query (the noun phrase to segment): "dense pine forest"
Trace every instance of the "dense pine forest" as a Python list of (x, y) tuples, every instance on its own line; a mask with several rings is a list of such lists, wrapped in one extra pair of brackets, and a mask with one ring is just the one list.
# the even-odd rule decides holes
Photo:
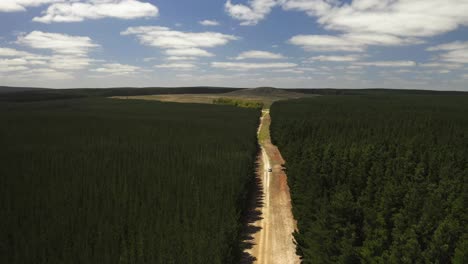
[(363, 96), (325, 96), (309, 99), (275, 102), (271, 109), (272, 122), (270, 134), (285, 158), (292, 198), (294, 216), (298, 221), (298, 230), (295, 234), (298, 253), (302, 255), (304, 263), (468, 263), (468, 190), (468, 96), (395, 95)]
[(0, 103), (0, 263), (234, 263), (239, 257), (239, 220), (248, 187), (253, 179), (255, 157), (257, 152), (256, 131), (260, 114), (258, 110), (225, 106), (164, 103), (145, 101), (102, 99), (75, 99), (27, 103)]

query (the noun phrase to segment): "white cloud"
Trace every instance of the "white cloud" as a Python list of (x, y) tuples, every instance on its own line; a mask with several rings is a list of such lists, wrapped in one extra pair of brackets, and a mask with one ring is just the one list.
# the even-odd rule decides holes
[(14, 58), (12, 59), (0, 59), (0, 72), (2, 73), (9, 72), (20, 71), (29, 69), (28, 67), (29, 63), (28, 61), (22, 58)]
[(0, 3), (0, 12), (13, 12), (26, 11), (27, 6), (28, 7), (33, 7), (40, 6), (40, 5), (64, 1), (62, 0), (1, 0)]
[(0, 73), (8, 73), (18, 71), (28, 70), (29, 68), (25, 66), (18, 66), (4, 65), (0, 63)]
[(165, 64), (155, 65), (156, 68), (162, 68), (180, 70), (189, 70), (197, 67), (195, 65), (191, 63), (167, 63), (169, 64)]
[(0, 57), (9, 57), (26, 56), (31, 56), (32, 54), (27, 52), (21, 51), (15, 49), (9, 48), (1, 48), (0, 46)]
[(369, 45), (373, 45), (390, 46), (410, 44), (418, 44), (422, 41), (412, 38), (405, 38), (405, 39), (390, 35), (354, 34), (345, 34), (337, 36), (327, 35), (301, 35), (293, 36), (288, 42), (294, 45), (300, 46), (307, 51), (337, 51), (360, 52), (364, 51)]
[(468, 2), (464, 0), (371, 0), (354, 0), (353, 2), (342, 5), (339, 3), (334, 4), (332, 8), (316, 13), (319, 17), (318, 22), (328, 29), (346, 32), (361, 33), (384, 34), (405, 37), (429, 37), (451, 31), (462, 25), (468, 25)]
[(251, 50), (249, 51), (243, 52), (236, 57), (237, 60), (250, 59), (283, 59), (286, 58), (282, 55), (281, 54), (264, 51), (255, 50)]
[(411, 67), (416, 66), (416, 63), (413, 61), (376, 61), (372, 62), (356, 62), (355, 65), (362, 66), (366, 66), (385, 67)]
[(31, 66), (36, 65), (48, 65), (50, 68), (62, 70), (76, 70), (86, 68), (95, 60), (89, 58), (81, 53), (75, 54), (63, 54), (59, 53), (52, 55), (40, 55), (18, 50), (9, 48), (0, 48), (0, 57), (7, 57), (13, 59), (4, 60), (0, 60), (1, 61), (6, 62), (11, 65), (18, 65), (18, 64)]
[(318, 56), (312, 57), (308, 60), (312, 61), (331, 62), (351, 62), (359, 60), (362, 57), (358, 55), (354, 55), (336, 56), (326, 56), (320, 55), (322, 56)]
[(184, 56), (170, 56), (166, 58), (166, 60), (173, 61), (187, 61), (194, 60), (198, 59), (196, 57)]
[(440, 56), (441, 60), (449, 62), (458, 63), (462, 63), (467, 64), (468, 62), (468, 49), (464, 49), (466, 50), (461, 50), (451, 51), (445, 54), (443, 54)]
[(187, 48), (208, 48), (225, 45), (230, 41), (239, 39), (235, 36), (214, 32), (204, 32), (200, 33), (184, 32), (172, 30), (166, 27), (152, 26), (144, 26), (140, 27), (131, 27), (120, 34), (125, 35), (136, 35), (142, 44), (168, 49)]
[(0, 48), (0, 58), (3, 57), (12, 58), (17, 60), (21, 60), (27, 62), (27, 64), (32, 65), (46, 64), (49, 59), (50, 61), (50, 56), (47, 56), (35, 54), (10, 48)]
[(296, 68), (302, 71), (317, 71), (318, 69), (317, 68), (309, 67), (299, 67), (301, 68)]
[(202, 48), (211, 48), (225, 45), (230, 41), (239, 39), (236, 36), (224, 34), (216, 32), (205, 32), (197, 33), (172, 30), (166, 27), (152, 26), (143, 26), (141, 27), (131, 27), (121, 33), (121, 35), (136, 35), (141, 44), (161, 48), (166, 50), (165, 53), (170, 56), (187, 56), (208, 57), (215, 56)]
[(424, 42), (422, 38), (435, 36), (455, 30), (459, 27), (468, 25), (468, 0), (356, 0), (348, 2), (337, 0), (251, 0), (246, 4), (232, 4), (231, 0), (228, 0), (225, 5), (227, 13), (235, 19), (240, 20), (242, 25), (254, 25), (267, 16), (275, 6), (280, 6), (285, 10), (301, 11), (312, 17), (316, 18), (317, 23), (326, 29), (340, 32), (338, 36), (328, 35), (299, 35), (291, 38), (290, 43), (301, 46), (308, 50), (319, 51), (363, 51), (370, 45), (382, 45), (387, 46), (417, 44)]
[(442, 44), (435, 46), (427, 48), (428, 51), (450, 51), (463, 49), (467, 49), (468, 47), (468, 42), (455, 41), (455, 42), (448, 43)]
[(454, 30), (460, 26), (468, 24), (468, 1), (462, 0), (355, 0), (350, 3), (343, 3), (342, 1), (330, 0), (280, 0), (281, 4), (285, 10), (296, 10), (305, 12), (310, 16), (317, 17), (317, 22), (327, 29), (356, 34), (388, 35), (402, 37), (428, 37), (437, 35)]
[(219, 68), (231, 70), (244, 70), (265, 69), (277, 69), (292, 68), (297, 66), (297, 64), (291, 63), (252, 63), (230, 62), (214, 62), (210, 65), (215, 68)]
[(183, 73), (181, 74), (176, 74), (176, 77), (181, 78), (191, 78), (195, 76), (193, 74), (189, 74)]
[(20, 58), (15, 58), (13, 59), (0, 59), (0, 65), (7, 66), (12, 66), (25, 65), (29, 64), (27, 60)]
[(18, 37), (17, 43), (37, 49), (47, 49), (51, 50), (56, 53), (65, 54), (85, 55), (91, 49), (98, 47), (89, 37), (77, 36), (72, 36), (64, 34), (54, 33), (49, 33), (38, 31), (34, 31), (26, 35), (23, 35)]
[(431, 62), (429, 63), (422, 63), (418, 64), (418, 66), (428, 68), (439, 68), (452, 69), (456, 69), (463, 68), (463, 64), (453, 63), (447, 63), (435, 62)]
[(287, 73), (302, 74), (304, 73), (304, 71), (295, 69), (280, 69), (278, 70), (273, 70), (273, 72), (282, 73)]
[(158, 60), (161, 58), (155, 57), (147, 57), (142, 60), (145, 62), (150, 62), (151, 61)]
[(102, 67), (96, 69), (90, 70), (95, 72), (108, 74), (115, 75), (124, 75), (137, 73), (142, 68), (135, 66), (130, 65), (115, 63), (110, 63), (106, 64), (103, 64)]
[(212, 57), (215, 55), (205, 50), (197, 48), (181, 48), (179, 49), (169, 49), (165, 51), (166, 54), (170, 56), (182, 56), (201, 57)]
[(298, 35), (291, 38), (288, 42), (294, 45), (300, 46), (307, 51), (347, 51), (360, 52), (364, 50), (364, 46), (360, 44), (344, 40), (343, 38), (329, 35)]
[(218, 21), (214, 20), (202, 20), (204, 21), (199, 21), (199, 25), (200, 24), (204, 26), (217, 26), (221, 24)]
[(329, 12), (332, 7), (332, 4), (336, 4), (340, 2), (334, 0), (280, 0), (279, 2), (284, 10), (293, 10), (306, 12), (310, 16), (314, 16), (321, 15), (327, 12)]
[(239, 80), (239, 79), (243, 80), (255, 78), (256, 80), (260, 74), (254, 73), (240, 73), (232, 74), (234, 73), (224, 74), (208, 74), (198, 75), (183, 73), (180, 74), (176, 74), (175, 76), (179, 78), (182, 78), (187, 79), (192, 82), (196, 80), (197, 81), (201, 81), (204, 83), (211, 82), (218, 80), (228, 80), (232, 83), (233, 80)]
[(59, 71), (54, 69), (48, 68), (31, 68), (24, 66), (9, 66), (5, 67), (0, 64), (0, 74), (4, 73), (4, 77), (8, 78), (13, 79), (20, 82), (25, 81), (36, 83), (42, 80), (67, 80), (75, 78), (71, 73), (67, 72)]
[(43, 12), (42, 17), (35, 17), (33, 21), (45, 23), (58, 22), (79, 22), (88, 19), (99, 19), (108, 17), (112, 18), (127, 19), (132, 19), (146, 17), (152, 17), (157, 16), (159, 12), (158, 8), (150, 3), (147, 3), (135, 0), (86, 0), (88, 1), (77, 2), (76, 1), (55, 3), (49, 6), (47, 10)]
[(77, 70), (86, 68), (90, 66), (90, 65), (94, 60), (91, 59), (85, 56), (78, 56), (58, 55), (54, 55), (53, 57), (52, 55), (48, 64), (52, 68), (64, 70)]
[(360, 70), (364, 67), (362, 66), (355, 65), (352, 65), (345, 67), (350, 70)]
[(467, 64), (468, 62), (468, 41), (464, 42), (458, 41), (455, 42), (443, 44), (437, 46), (431, 47), (426, 50), (430, 51), (439, 52), (444, 52), (439, 56), (441, 60), (446, 62), (455, 63), (460, 63)]
[(270, 13), (273, 7), (277, 5), (277, 0), (253, 0), (249, 1), (249, 5), (237, 4), (232, 4), (231, 0), (228, 0), (225, 4), (225, 9), (228, 14), (233, 18), (241, 21), (241, 25), (256, 25), (259, 21), (264, 19), (266, 15)]
[(71, 73), (67, 72), (58, 71), (54, 69), (44, 68), (38, 68), (36, 69), (32, 69), (25, 72), (20, 73), (19, 78), (26, 78), (40, 80), (46, 79), (49, 80), (65, 80), (74, 79), (74, 77)]

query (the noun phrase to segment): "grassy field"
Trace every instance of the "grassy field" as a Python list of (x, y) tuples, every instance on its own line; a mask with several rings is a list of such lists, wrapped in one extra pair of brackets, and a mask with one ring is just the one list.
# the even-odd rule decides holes
[(0, 103), (0, 142), (0, 212), (0, 263), (236, 263), (240, 254), (239, 243), (240, 216), (245, 202), (246, 193), (253, 177), (257, 147), (256, 132), (260, 111), (228, 106), (165, 103), (137, 100), (87, 99), (74, 99), (29, 103)]
[(271, 109), (272, 122), (271, 129), (272, 138), (281, 150), (285, 159), (293, 206), (293, 213), (298, 222), (298, 232), (294, 235), (298, 243), (297, 249), (307, 263), (466, 263), (468, 256), (468, 215), (466, 208), (468, 201), (468, 96), (394, 95), (367, 95), (363, 96), (323, 96), (315, 98), (276, 102)]

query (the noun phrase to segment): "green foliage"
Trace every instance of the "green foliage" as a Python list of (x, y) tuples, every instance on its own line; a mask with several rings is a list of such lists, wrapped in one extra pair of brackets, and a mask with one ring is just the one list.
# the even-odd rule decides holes
[(298, 221), (299, 232), (295, 233), (299, 252), (307, 263), (466, 263), (468, 215), (467, 211), (468, 193), (468, 96), (434, 96), (414, 95), (404, 96), (326, 96), (309, 99), (275, 102), (270, 110), (272, 118), (271, 135), (285, 157), (294, 215)]
[(264, 105), (263, 103), (258, 101), (242, 100), (230, 98), (219, 98), (213, 100), (213, 104), (228, 105), (239, 107), (248, 108), (262, 109)]
[(209, 105), (164, 103), (144, 101), (101, 99), (85, 99), (47, 102), (0, 104), (0, 212), (0, 263), (235, 263), (239, 254), (239, 220), (248, 187), (253, 177), (257, 149), (256, 132), (260, 112), (255, 110)]

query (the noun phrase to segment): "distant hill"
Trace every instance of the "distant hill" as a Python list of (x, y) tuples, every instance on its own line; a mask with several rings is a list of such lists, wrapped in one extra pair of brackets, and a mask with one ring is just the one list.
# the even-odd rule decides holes
[(374, 88), (356, 89), (347, 89), (325, 88), (314, 88), (308, 89), (302, 88), (298, 89), (294, 88), (295, 89), (285, 89), (288, 91), (302, 93), (306, 94), (327, 95), (468, 95), (468, 92), (460, 91), (449, 91), (427, 90), (405, 89)]
[(5, 93), (23, 92), (26, 91), (42, 91), (47, 90), (49, 89), (43, 88), (25, 87), (16, 87), (4, 86), (0, 86), (0, 94)]
[(172, 94), (214, 94), (225, 93), (239, 90), (240, 88), (208, 87), (185, 87), (163, 88), (157, 87), (135, 88), (128, 87), (116, 88), (87, 88), (65, 89), (53, 89), (33, 88), (11, 87), (2, 87), (1, 89), (6, 92), (0, 92), (0, 101), (18, 102), (39, 101), (79, 98), (84, 97), (102, 97), (125, 96), (151, 95)]

